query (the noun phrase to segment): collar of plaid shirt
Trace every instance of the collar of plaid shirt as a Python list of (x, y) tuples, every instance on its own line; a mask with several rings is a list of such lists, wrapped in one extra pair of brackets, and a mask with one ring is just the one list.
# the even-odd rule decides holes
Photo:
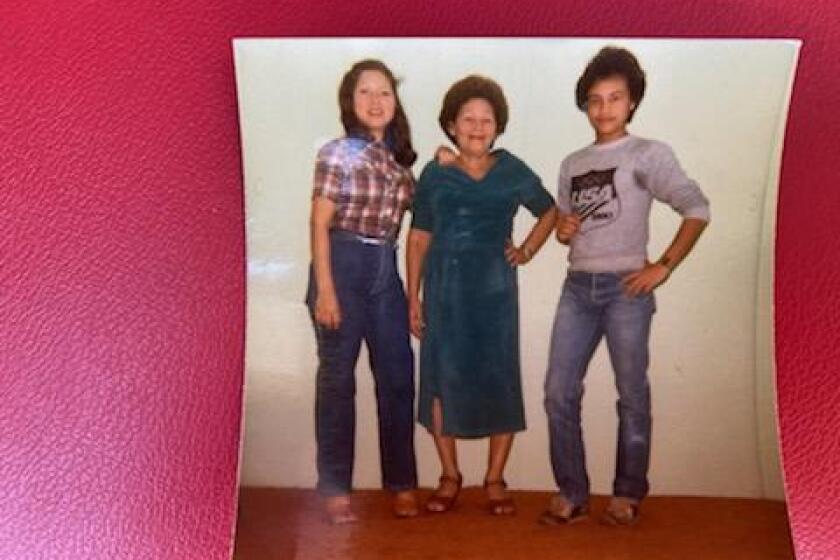
[[(387, 126), (382, 142), (391, 152), (393, 154), (396, 147), (395, 144), (395, 140), (392, 126)], [(375, 138), (367, 131), (362, 129), (355, 129), (348, 132), (347, 136), (350, 138), (356, 138), (364, 140), (368, 142), (376, 142)]]

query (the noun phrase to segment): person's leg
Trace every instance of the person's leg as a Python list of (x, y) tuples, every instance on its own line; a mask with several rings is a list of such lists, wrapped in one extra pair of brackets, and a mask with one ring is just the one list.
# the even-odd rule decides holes
[(340, 247), (333, 246), (333, 275), (342, 316), (339, 329), (328, 329), (318, 324), (314, 318), (314, 282), (310, 280), (309, 308), (316, 336), (318, 355), (318, 367), (316, 379), (316, 423), (318, 490), (326, 499), (326, 512), (331, 521), (335, 523), (351, 522), (357, 519), (349, 508), (354, 456), (355, 426), (355, 366), (358, 358), (363, 330), (364, 306), (355, 289), (357, 277), (353, 264), (355, 257), (354, 246), (342, 243)]
[(555, 481), (558, 487), (558, 496), (551, 502), (550, 511), (567, 517), (574, 509), (585, 509), (589, 497), (589, 480), (586, 470), (585, 455), (581, 429), (581, 402), (584, 390), (583, 381), (590, 360), (602, 336), (601, 319), (601, 306), (592, 300), (591, 274), (572, 273), (566, 281), (557, 309), (552, 334), (549, 364), (545, 384), (545, 408), (548, 415), (550, 440), (550, 454)]
[(347, 319), (346, 305), (343, 310), (342, 325), (335, 331), (316, 325), (319, 361), (317, 376), (316, 431), (318, 446), (318, 489), (325, 495), (348, 494), (351, 488), (355, 433), (355, 379), (354, 370), (360, 347), (361, 332)]
[(619, 292), (605, 310), (605, 326), (606, 338), (618, 393), (617, 410), (619, 421), (615, 477), (613, 491), (614, 498), (607, 513), (617, 514), (619, 522), (623, 519), (635, 521), (638, 503), (647, 495), (649, 487), (647, 477), (650, 453), (651, 431), (651, 413), (650, 388), (647, 373), (649, 362), (648, 346), (651, 322), (655, 307), (652, 294), (631, 298)]
[(485, 489), (489, 503), (490, 513), (497, 515), (510, 515), (515, 513), (515, 507), (506, 490), (507, 486), (504, 477), (504, 470), (511, 450), (514, 437), (514, 433), (503, 433), (501, 434), (492, 434), (489, 438), (488, 467), (484, 482)]
[(329, 330), (319, 325), (315, 327), (318, 344), (319, 365), (317, 375), (316, 422), (318, 490), (326, 499), (327, 514), (334, 523), (352, 522), (356, 518), (349, 509), (349, 495), (352, 484), (355, 432), (355, 380), (354, 371), (361, 340), (361, 332), (348, 322), (345, 308), (341, 326), (338, 330)]
[(426, 507), (430, 512), (444, 512), (451, 509), (460, 491), (462, 483), (462, 476), (458, 467), (456, 439), (443, 433), (443, 412), (440, 399), (436, 397), (432, 401), (432, 428), (431, 433), (441, 464), (442, 473), (437, 487), (433, 494), (427, 502)]
[(492, 481), (502, 480), (504, 477), (504, 470), (511, 450), (514, 437), (514, 433), (504, 433), (500, 434), (494, 434), (489, 437), (488, 467), (485, 480)]
[(419, 514), (414, 493), (417, 484), (416, 465), (414, 446), (414, 361), (409, 339), (407, 304), (401, 282), (396, 272), (393, 251), (389, 248), (381, 247), (380, 270), (367, 303), (367, 317), (365, 335), (368, 347), (371, 367), (375, 379), (378, 410), (380, 455), (383, 483), (384, 487), (395, 493), (395, 513), (402, 518)]

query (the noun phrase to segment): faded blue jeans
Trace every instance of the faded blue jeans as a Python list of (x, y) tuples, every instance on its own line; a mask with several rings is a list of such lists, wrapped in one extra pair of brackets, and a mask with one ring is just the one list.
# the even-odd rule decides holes
[(317, 375), (316, 419), (318, 490), (325, 496), (348, 494), (351, 490), (354, 455), (355, 425), (355, 368), (362, 340), (366, 342), (372, 371), (374, 376), (377, 405), (382, 486), (394, 492), (416, 488), (417, 482), (414, 442), (414, 358), (409, 339), (408, 310), (404, 289), (396, 268), (396, 250), (394, 244), (365, 242), (350, 232), (332, 231), (330, 236), (332, 272), (342, 318), (339, 328), (334, 330), (323, 327), (314, 320), (315, 282), (311, 269), (307, 299), (317, 340), (319, 361)]
[(621, 280), (625, 273), (591, 273), (571, 271), (565, 281), (557, 309), (552, 334), (549, 364), (545, 384), (545, 408), (549, 419), (550, 453), (554, 476), (560, 494), (575, 505), (582, 505), (588, 502), (590, 484), (586, 468), (581, 426), (581, 401), (584, 390), (584, 377), (593, 354), (601, 339), (605, 337), (614, 373), (618, 394), (617, 409), (619, 421), (617, 452), (613, 495), (641, 500), (649, 490), (647, 475), (649, 463), (651, 430), (650, 393), (647, 371), (649, 362), (648, 343), (652, 316), (655, 310), (653, 293), (631, 298), (623, 292)]

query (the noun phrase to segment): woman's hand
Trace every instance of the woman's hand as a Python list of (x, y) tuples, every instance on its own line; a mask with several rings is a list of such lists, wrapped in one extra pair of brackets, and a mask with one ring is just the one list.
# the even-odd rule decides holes
[(667, 280), (670, 275), (670, 269), (663, 264), (647, 262), (645, 266), (640, 270), (625, 276), (622, 281), (625, 291), (628, 296), (635, 297), (641, 294), (648, 294)]
[(432, 237), (430, 232), (421, 229), (411, 228), (408, 234), (406, 253), (406, 263), (407, 293), (409, 310), (409, 327), (412, 334), (420, 340), (423, 336), (425, 328), (425, 324), (420, 296), (424, 262)]
[(437, 149), (435, 153), (435, 159), (439, 165), (451, 165), (455, 163), (457, 159), (458, 155), (450, 148), (446, 146), (441, 145)]
[(528, 263), (533, 258), (534, 254), (532, 250), (523, 244), (521, 247), (516, 247), (510, 239), (505, 246), (505, 256), (508, 262), (513, 266), (519, 266)]
[(328, 329), (339, 329), (341, 321), (341, 315), (340, 308), (337, 297), (334, 291), (331, 290), (327, 291), (319, 291), (315, 303), (315, 318), (317, 323)]
[(409, 301), (409, 320), (411, 333), (418, 339), (422, 339), (425, 326), (423, 315), (422, 304), (420, 300), (412, 297)]

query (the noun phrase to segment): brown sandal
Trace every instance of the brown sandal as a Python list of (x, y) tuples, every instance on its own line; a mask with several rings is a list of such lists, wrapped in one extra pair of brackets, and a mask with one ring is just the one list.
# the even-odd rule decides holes
[(578, 505), (572, 503), (562, 495), (558, 494), (552, 497), (549, 509), (548, 509), (541, 514), (538, 520), (539, 524), (554, 526), (573, 524), (587, 519), (588, 515), (588, 506), (586, 503)]
[(395, 517), (399, 519), (403, 519), (412, 518), (418, 516), (420, 512), (416, 496), (414, 491), (402, 491), (394, 494), (392, 505), (392, 510)]
[(358, 518), (351, 508), (349, 498), (343, 499), (335, 499), (339, 497), (333, 497), (327, 499), (324, 510), (325, 517), (327, 522), (333, 525), (344, 525), (358, 522)]
[[(463, 476), (459, 473), (457, 478), (446, 475), (445, 474), (440, 476), (438, 487), (426, 502), (426, 510), (432, 513), (443, 513), (448, 511), (453, 508), (460, 492), (463, 481)], [(446, 496), (439, 493), (442, 486), (447, 483), (455, 485), (456, 489), (452, 496)]]
[(627, 500), (617, 503), (615, 499), (603, 513), (600, 519), (601, 523), (613, 526), (632, 526), (638, 523), (639, 519), (639, 506), (637, 502)]
[(556, 513), (551, 510), (547, 510), (542, 513), (538, 520), (540, 524), (553, 526), (573, 524), (587, 519), (588, 515), (588, 508), (584, 505), (579, 506), (574, 506), (566, 515)]
[[(488, 511), (491, 515), (498, 516), (516, 515), (516, 508), (514, 502), (509, 496), (502, 498), (490, 498), (488, 495), (487, 506)], [(485, 480), (483, 486), (485, 491), (491, 487), (499, 487), (504, 490), (507, 488), (507, 483), (502, 479), (500, 480)]]

